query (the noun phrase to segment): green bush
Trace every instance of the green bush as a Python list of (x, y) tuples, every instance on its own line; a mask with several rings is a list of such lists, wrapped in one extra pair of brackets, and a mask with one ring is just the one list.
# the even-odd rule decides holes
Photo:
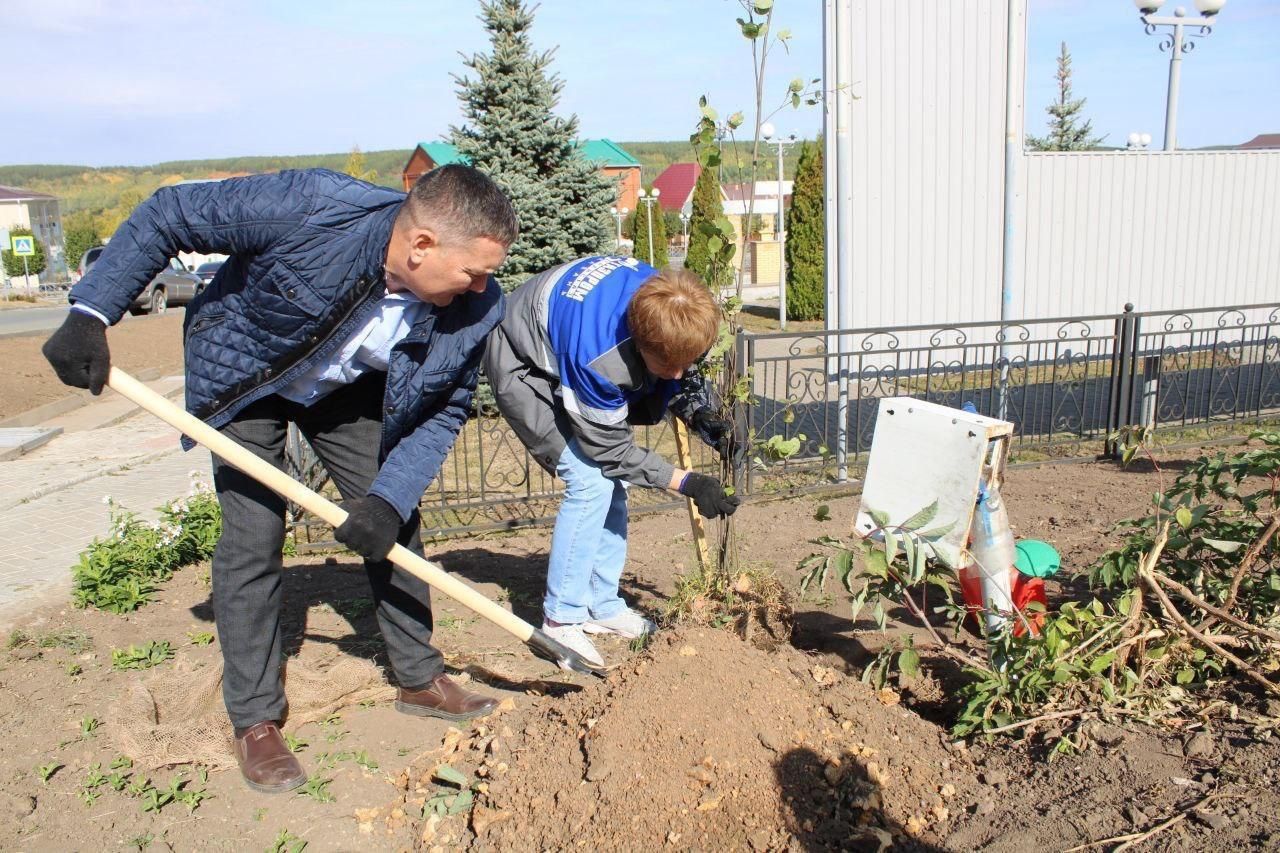
[(38, 275), (46, 269), (46, 255), (43, 243), (39, 240), (34, 238), (34, 234), (30, 228), (19, 227), (10, 230), (11, 236), (33, 236), (35, 255), (24, 257), (16, 256), (9, 246), (4, 246), (0, 252), (0, 257), (5, 273), (12, 278), (27, 275)]
[(113, 613), (130, 613), (149, 601), (158, 584), (168, 579), (180, 568), (210, 558), (221, 533), (221, 515), (217, 498), (206, 484), (197, 484), (187, 497), (169, 503), (160, 509), (160, 521), (146, 522), (114, 503), (110, 497), (103, 498), (110, 508), (112, 531), (106, 539), (96, 539), (80, 556), (79, 562), (73, 569), (73, 603), (80, 608), (91, 606)]

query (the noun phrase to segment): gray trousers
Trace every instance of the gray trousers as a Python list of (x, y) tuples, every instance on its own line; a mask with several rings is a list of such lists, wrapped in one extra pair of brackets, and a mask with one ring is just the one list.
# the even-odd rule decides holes
[[(242, 729), (261, 721), (282, 719), (286, 706), (280, 668), (282, 663), (280, 616), (281, 611), (285, 500), (214, 456), (213, 463), (214, 484), (222, 511), (223, 531), (212, 560), (213, 610), (224, 660), (223, 695), (233, 726)], [(378, 471), (385, 374), (370, 374), (306, 407), (273, 395), (248, 407), (220, 431), (274, 466), (283, 468), (287, 423), (295, 423), (324, 465), (345, 501), (365, 496)], [(430, 643), (433, 627), (428, 585), (384, 562), (364, 562), (392, 669), (401, 687), (422, 688), (443, 671), (442, 655)], [(417, 512), (400, 530), (399, 543), (422, 555)]]

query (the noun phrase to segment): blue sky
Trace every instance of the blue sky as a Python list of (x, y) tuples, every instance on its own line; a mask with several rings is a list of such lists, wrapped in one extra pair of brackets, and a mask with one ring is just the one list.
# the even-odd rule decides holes
[[(417, 141), (442, 137), (460, 118), (452, 75), (464, 71), (459, 54), (486, 49), (485, 32), (466, 0), (6, 0), (7, 115), (20, 121), (24, 131), (0, 134), (0, 164), (49, 163), (144, 165), (165, 160), (261, 154), (296, 154), (411, 147)], [(552, 68), (565, 80), (560, 112), (578, 114), (583, 136), (631, 140), (679, 139), (690, 133), (700, 93), (725, 113), (749, 107), (751, 97), (749, 48), (736, 29), (736, 0), (543, 0), (533, 30), (537, 47), (556, 50)], [(1066, 40), (1074, 56), (1076, 94), (1088, 98), (1086, 112), (1109, 141), (1120, 143), (1132, 129), (1161, 135), (1167, 58), (1143, 32), (1130, 0), (1030, 0), (1028, 130), (1041, 133), (1059, 41)], [(1244, 141), (1259, 132), (1280, 132), (1280, 0), (1230, 0), (1214, 33), (1184, 62), (1179, 137), (1184, 147)], [(775, 26), (792, 30), (791, 51), (773, 56), (768, 101), (776, 105), (791, 77), (818, 77), (821, 70), (821, 0), (776, 0)], [(812, 137), (821, 125), (817, 109), (787, 110), (773, 118), (781, 130)]]
[[(1129, 132), (1150, 132), (1156, 149), (1162, 144), (1170, 54), (1159, 51), (1159, 36), (1146, 36), (1133, 0), (1029, 0), (1026, 129), (1037, 135), (1045, 133), (1045, 106), (1056, 97), (1056, 63), (1060, 43), (1065, 40), (1072, 56), (1074, 97), (1086, 97), (1085, 113), (1108, 144), (1123, 145)], [(1228, 0), (1215, 27), (1182, 61), (1178, 122), (1178, 145), (1182, 148), (1243, 143), (1259, 133), (1280, 133), (1280, 0)], [(1197, 14), (1192, 0), (1166, 0), (1159, 14), (1171, 16), (1176, 5), (1186, 6), (1189, 16)]]

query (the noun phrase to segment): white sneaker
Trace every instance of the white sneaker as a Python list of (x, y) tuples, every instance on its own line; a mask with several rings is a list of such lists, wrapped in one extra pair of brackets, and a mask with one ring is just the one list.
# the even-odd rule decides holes
[(631, 608), (627, 608), (614, 616), (603, 619), (593, 619), (583, 623), (582, 629), (585, 633), (596, 634), (615, 634), (630, 639), (643, 635), (656, 633), (657, 627), (655, 623)]
[[(544, 621), (542, 631), (550, 638), (582, 656), (587, 661), (593, 665), (603, 667), (605, 662), (592, 643), (584, 634), (584, 627), (583, 623), (553, 625)], [(568, 670), (567, 666), (560, 664), (561, 668)]]

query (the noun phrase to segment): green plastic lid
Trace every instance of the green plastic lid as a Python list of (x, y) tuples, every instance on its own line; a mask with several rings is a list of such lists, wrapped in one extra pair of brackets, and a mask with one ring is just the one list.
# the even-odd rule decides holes
[(1047, 578), (1057, 573), (1061, 566), (1061, 559), (1059, 553), (1052, 546), (1045, 542), (1037, 540), (1022, 540), (1016, 543), (1016, 552), (1015, 567), (1022, 574), (1030, 577), (1041, 578)]

